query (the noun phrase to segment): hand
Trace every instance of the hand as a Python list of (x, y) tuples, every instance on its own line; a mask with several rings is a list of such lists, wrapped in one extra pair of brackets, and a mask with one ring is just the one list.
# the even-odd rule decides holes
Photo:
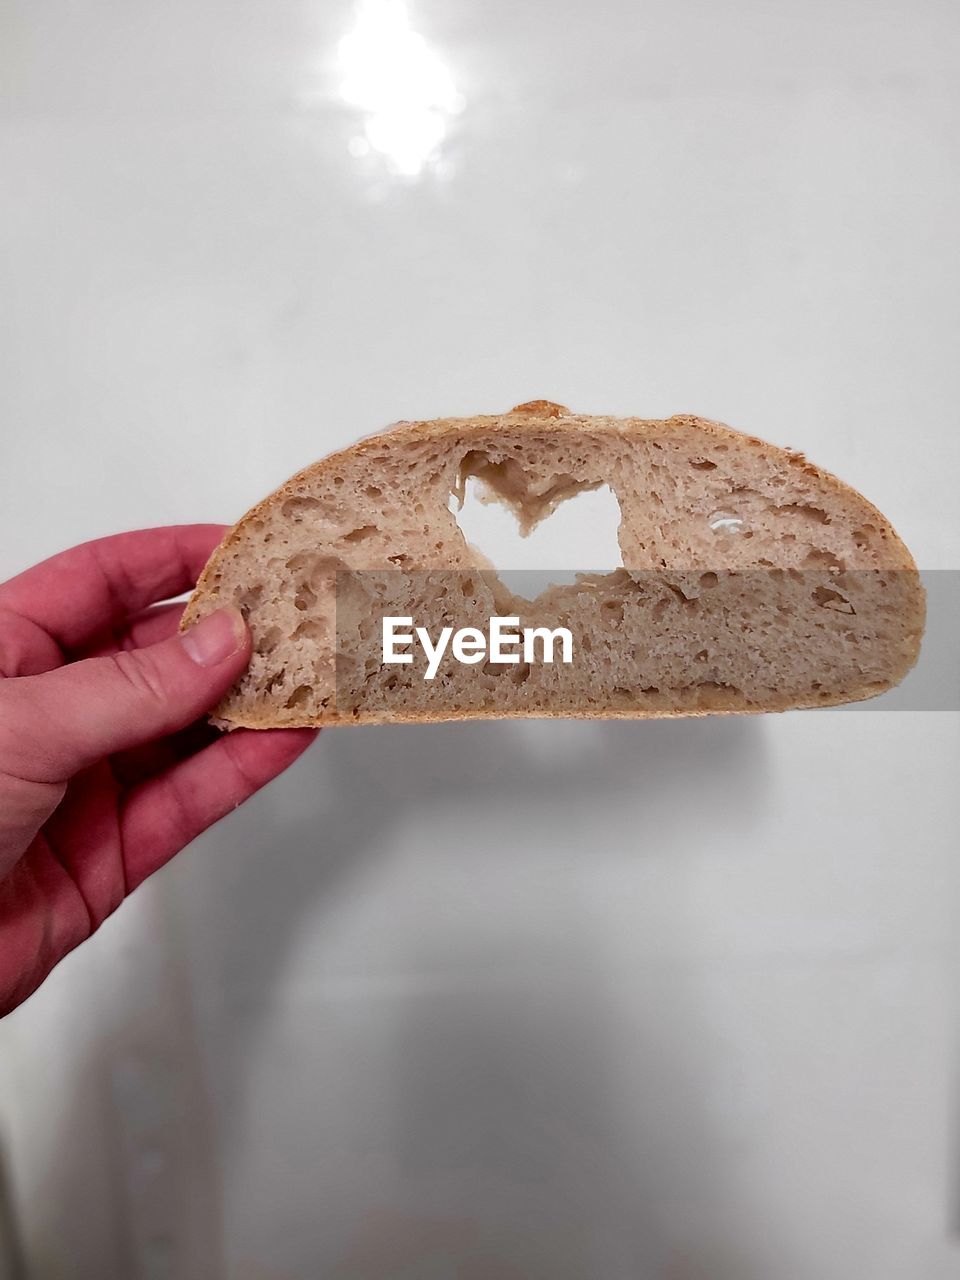
[(148, 606), (188, 590), (223, 533), (221, 526), (201, 525), (143, 530), (87, 543), (52, 558), (0, 586), (0, 1015), (23, 1001), (69, 951), (85, 940), (131, 891), (200, 833), (292, 763), (316, 736), (313, 730), (235, 731), (222, 735), (199, 721), (248, 666), (251, 639), (239, 611), (221, 608), (181, 636), (178, 632), (181, 605)]

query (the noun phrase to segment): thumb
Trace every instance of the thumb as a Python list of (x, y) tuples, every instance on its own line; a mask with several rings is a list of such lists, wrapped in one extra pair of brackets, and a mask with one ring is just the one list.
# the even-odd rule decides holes
[(104, 756), (158, 738), (185, 727), (213, 706), (245, 669), (250, 657), (250, 637), (241, 613), (230, 606), (217, 610), (183, 633), (146, 648), (76, 662), (41, 675), (11, 679), (0, 684), (5, 738), (0, 767), (15, 760), (17, 776), (39, 782), (62, 782)]

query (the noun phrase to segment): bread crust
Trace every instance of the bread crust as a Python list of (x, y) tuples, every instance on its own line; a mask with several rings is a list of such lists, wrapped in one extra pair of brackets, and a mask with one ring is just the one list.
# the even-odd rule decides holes
[[(185, 630), (217, 603), (217, 578), (225, 555), (245, 539), (250, 524), (286, 500), (303, 493), (305, 488), (333, 476), (344, 464), (364, 460), (388, 440), (392, 450), (402, 451), (413, 445), (435, 440), (463, 445), (484, 441), (507, 428), (513, 434), (543, 436), (544, 428), (554, 425), (561, 430), (589, 432), (592, 436), (629, 437), (705, 434), (722, 443), (748, 444), (770, 463), (787, 460), (843, 503), (856, 505), (884, 538), (885, 568), (917, 574), (917, 567), (906, 545), (880, 510), (844, 481), (808, 460), (802, 452), (773, 445), (720, 422), (685, 413), (664, 420), (576, 414), (552, 401), (539, 400), (523, 403), (504, 414), (399, 422), (303, 468), (248, 510), (229, 531), (209, 559), (184, 610), (179, 629)], [(720, 691), (711, 707), (620, 706), (603, 710), (579, 709), (498, 710), (482, 708), (463, 708), (446, 712), (343, 717), (328, 709), (323, 715), (283, 718), (283, 727), (373, 723), (429, 723), (486, 719), (668, 719), (719, 714), (749, 714), (837, 705), (875, 697), (887, 690), (870, 685), (824, 698), (823, 694), (805, 701), (792, 695), (771, 698), (760, 705), (744, 706), (737, 692), (725, 698)], [(278, 724), (267, 710), (233, 708), (227, 717), (214, 718), (225, 727), (268, 728)], [(917, 576), (917, 606), (912, 622), (921, 633), (924, 621), (924, 595)]]

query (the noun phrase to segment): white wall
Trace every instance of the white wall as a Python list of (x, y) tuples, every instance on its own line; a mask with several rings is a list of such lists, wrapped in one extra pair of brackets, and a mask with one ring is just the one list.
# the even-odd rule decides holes
[[(678, 724), (498, 724), (328, 732), (291, 773), (188, 850), (0, 1027), (0, 1141), (24, 1250), (37, 1277), (291, 1280), (295, 1277), (667, 1280), (945, 1280), (957, 1270), (956, 1099), (958, 714), (873, 710)], [(383, 153), (355, 154), (369, 114), (343, 100), (337, 43), (357, 20), (354, 4), (230, 0), (6, 0), (0, 21), (0, 576), (80, 539), (150, 523), (234, 518), (298, 466), (394, 419), (496, 409), (542, 395), (590, 412), (700, 412), (800, 449), (856, 485), (891, 516), (925, 570), (958, 567), (958, 390), (957, 7), (944, 0), (849, 0), (841, 5), (726, 0), (410, 2), (410, 18), (456, 87), (398, 33), (360, 43), (372, 137), (411, 170), (425, 129), (447, 132), (420, 174), (397, 175)]]

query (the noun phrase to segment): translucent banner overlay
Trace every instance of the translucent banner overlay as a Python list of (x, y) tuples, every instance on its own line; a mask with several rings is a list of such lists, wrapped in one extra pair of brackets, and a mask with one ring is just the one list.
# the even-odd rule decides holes
[[(958, 711), (960, 700), (960, 571), (843, 570), (838, 565), (810, 568), (579, 571), (407, 570), (337, 570), (335, 577), (335, 644), (330, 666), (338, 715), (358, 720), (510, 714), (627, 715), (634, 711), (739, 711), (786, 703), (849, 710)], [(852, 688), (865, 700), (833, 706)]]

